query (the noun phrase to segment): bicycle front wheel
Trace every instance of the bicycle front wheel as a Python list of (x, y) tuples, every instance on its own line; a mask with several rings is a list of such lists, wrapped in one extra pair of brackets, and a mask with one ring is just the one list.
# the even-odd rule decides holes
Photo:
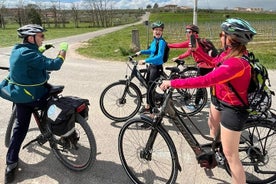
[(275, 122), (269, 121), (271, 120), (259, 120), (247, 122), (244, 127), (244, 129), (241, 135), (240, 146), (239, 148), (240, 158), (246, 174), (247, 183), (252, 184), (261, 184), (272, 183), (276, 181), (276, 135), (275, 137), (276, 131), (276, 126)]
[(118, 122), (125, 121), (131, 118), (137, 114), (141, 106), (142, 100), (142, 95), (138, 87), (132, 83), (131, 82), (128, 86), (126, 81), (120, 81), (111, 84), (105, 88), (100, 97), (100, 107), (104, 115), (110, 119)]
[[(131, 180), (136, 184), (149, 183), (151, 184), (156, 183), (160, 184), (164, 183), (168, 184), (175, 183), (178, 173), (176, 157), (174, 154), (173, 147), (170, 142), (167, 133), (159, 128), (154, 129), (151, 127), (151, 123), (140, 118), (135, 118), (128, 121), (122, 128), (119, 135), (118, 146), (120, 159), (124, 169)], [(157, 135), (151, 148), (152, 149), (146, 149), (146, 145), (152, 134), (152, 131), (157, 131)]]
[[(71, 135), (67, 138), (60, 138), (65, 140), (63, 141), (67, 141), (71, 144), (66, 146), (53, 143), (51, 143), (51, 146), (54, 153), (61, 163), (65, 165), (68, 168), (75, 171), (81, 171), (86, 169), (94, 163), (96, 159), (96, 155), (97, 149), (95, 138), (93, 133), (90, 127), (87, 122), (83, 117), (78, 114), (77, 114), (75, 126), (75, 134), (73, 138)], [(72, 145), (72, 138), (74, 142), (74, 145)], [(68, 139), (70, 139), (70, 143), (69, 141)]]

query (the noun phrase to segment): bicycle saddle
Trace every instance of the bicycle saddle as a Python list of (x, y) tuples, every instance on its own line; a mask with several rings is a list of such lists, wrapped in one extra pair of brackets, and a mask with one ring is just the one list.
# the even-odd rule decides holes
[(49, 89), (49, 94), (57, 94), (62, 92), (65, 86), (63, 85), (55, 85), (47, 84), (47, 86)]

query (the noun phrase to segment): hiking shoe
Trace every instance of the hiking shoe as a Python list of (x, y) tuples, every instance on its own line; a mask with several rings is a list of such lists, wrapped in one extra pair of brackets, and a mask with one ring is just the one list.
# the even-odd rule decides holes
[(5, 170), (5, 184), (10, 183), (12, 183), (14, 181), (15, 177), (15, 173), (17, 169), (17, 163), (12, 164), (8, 165), (7, 166)]

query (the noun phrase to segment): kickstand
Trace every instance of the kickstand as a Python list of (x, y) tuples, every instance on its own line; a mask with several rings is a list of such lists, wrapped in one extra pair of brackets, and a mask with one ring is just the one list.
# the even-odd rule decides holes
[(36, 138), (32, 140), (28, 143), (24, 145), (22, 149), (26, 148), (28, 146), (32, 143), (37, 141), (39, 139), (37, 138)]

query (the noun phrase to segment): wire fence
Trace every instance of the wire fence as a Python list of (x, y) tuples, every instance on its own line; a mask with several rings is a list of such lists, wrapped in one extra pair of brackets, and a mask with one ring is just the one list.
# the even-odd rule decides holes
[[(251, 21), (250, 24), (255, 28), (257, 32), (257, 36), (254, 36), (254, 41), (257, 42), (276, 42), (276, 20), (270, 20), (268, 21), (260, 20), (258, 21)], [(199, 23), (200, 33), (200, 37), (204, 37), (209, 39), (213, 41), (214, 43), (219, 42), (219, 34), (221, 31), (220, 26), (221, 22), (207, 22), (205, 23)], [(190, 23), (166, 23), (165, 36), (172, 42), (176, 42), (187, 39), (185, 37), (185, 26), (183, 25), (187, 25)]]

